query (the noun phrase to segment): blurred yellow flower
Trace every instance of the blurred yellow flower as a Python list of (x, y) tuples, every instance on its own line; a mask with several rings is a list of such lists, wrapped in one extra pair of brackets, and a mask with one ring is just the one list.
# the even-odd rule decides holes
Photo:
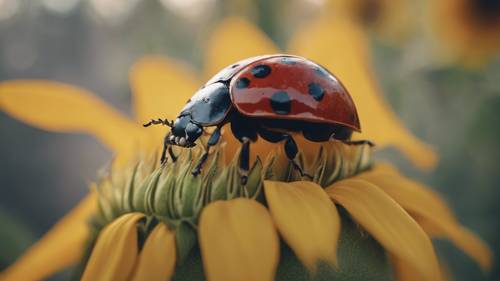
[(438, 41), (443, 49), (440, 55), (449, 60), (461, 61), (469, 65), (476, 65), (480, 63), (485, 63), (492, 55), (496, 55), (500, 50), (500, 2), (488, 0), (440, 0), (438, 1), (428, 1), (428, 12), (431, 16), (432, 29)]
[[(265, 181), (263, 185), (268, 209), (253, 199), (239, 199), (209, 204), (202, 211), (199, 226), (199, 238), (206, 275), (211, 281), (230, 277), (236, 272), (260, 268), (247, 274), (262, 274), (260, 280), (272, 278), (277, 266), (277, 237), (275, 227), (302, 262), (313, 272), (317, 260), (336, 261), (335, 251), (340, 225), (335, 205), (329, 203), (329, 198), (344, 209), (392, 254), (398, 274), (412, 272), (429, 280), (440, 275), (432, 244), (421, 227), (433, 234), (444, 235), (474, 258), (485, 268), (489, 268), (491, 255), (487, 247), (472, 234), (458, 224), (440, 198), (428, 189), (400, 175), (390, 167), (378, 166), (372, 170), (360, 173), (359, 167), (346, 174), (354, 177), (338, 181), (337, 172), (323, 172), (323, 177), (334, 177), (322, 187), (312, 182)], [(142, 59), (134, 65), (130, 74), (134, 105), (135, 121), (130, 120), (84, 90), (57, 82), (21, 80), (0, 83), (0, 108), (15, 117), (40, 128), (64, 132), (83, 132), (91, 134), (117, 153), (117, 160), (123, 170), (138, 150), (147, 155), (159, 146), (164, 133), (160, 128), (141, 130), (139, 124), (156, 117), (173, 119), (185, 102), (200, 84), (192, 73), (180, 63), (170, 59), (150, 56)], [(400, 122), (381, 98), (369, 67), (369, 58), (362, 30), (350, 21), (322, 18), (296, 35), (290, 44), (289, 51), (315, 60), (334, 72), (350, 91), (358, 109), (364, 132), (356, 137), (373, 140), (380, 147), (394, 145), (402, 151), (416, 164), (423, 168), (432, 167), (438, 158), (431, 149), (412, 135)], [(173, 273), (175, 262), (182, 250), (172, 225), (151, 223), (150, 203), (135, 209), (133, 198), (139, 200), (145, 196), (121, 197), (133, 191), (117, 193), (110, 189), (112, 196), (123, 198), (120, 203), (125, 213), (108, 210), (112, 218), (100, 233), (82, 279), (95, 280), (96, 276), (116, 280), (132, 277), (138, 280), (161, 278), (166, 281)], [(1, 276), (1, 280), (37, 280), (48, 276), (59, 269), (75, 263), (82, 257), (85, 242), (90, 234), (85, 222), (87, 218), (98, 213), (96, 199), (108, 197), (92, 192), (80, 205), (67, 215), (46, 235)], [(204, 76), (208, 77), (230, 63), (246, 57), (278, 51), (271, 40), (249, 23), (241, 19), (233, 18), (223, 21), (215, 30), (207, 47)], [(155, 192), (151, 179), (158, 178), (160, 169), (136, 177), (142, 184), (133, 192)], [(139, 225), (146, 229), (152, 226), (140, 252), (135, 243), (141, 240), (136, 230)], [(226, 155), (236, 155), (236, 144), (226, 132)], [(269, 156), (270, 146), (260, 141), (254, 150), (261, 157)], [(302, 145), (305, 157), (317, 154), (320, 148)], [(237, 187), (225, 178), (222, 184), (229, 191)], [(231, 247), (216, 247), (221, 242), (236, 243)], [(287, 173), (284, 166), (276, 165), (278, 173)], [(245, 221), (235, 219), (236, 213), (249, 219)], [(177, 204), (165, 204), (163, 208), (176, 208)], [(182, 179), (174, 185), (184, 186)], [(266, 246), (253, 246), (264, 241)], [(194, 205), (180, 204), (189, 209)], [(100, 204), (99, 212), (106, 212)], [(157, 248), (168, 249), (158, 253)], [(347, 150), (341, 156), (350, 155)], [(206, 227), (215, 224), (221, 227)], [(335, 38), (330, 35), (334, 30)]]
[(374, 32), (387, 42), (392, 43), (396, 43), (404, 39), (409, 35), (414, 25), (415, 15), (411, 12), (415, 13), (411, 1), (405, 0), (328, 0), (329, 6), (328, 11), (332, 16), (348, 18), (359, 24), (365, 28)]

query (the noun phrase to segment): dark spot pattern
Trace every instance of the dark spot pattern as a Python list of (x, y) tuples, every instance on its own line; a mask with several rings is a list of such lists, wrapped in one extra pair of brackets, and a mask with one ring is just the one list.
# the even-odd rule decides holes
[(291, 101), (290, 97), (287, 92), (283, 91), (278, 91), (280, 92), (277, 92), (272, 95), (270, 100), (271, 106), (274, 112), (280, 115), (285, 115), (290, 113), (291, 109)]
[(285, 64), (290, 65), (294, 65), (298, 62), (294, 59), (289, 57), (283, 57), (281, 60), (282, 63)]
[(236, 88), (239, 89), (247, 88), (249, 86), (250, 82), (250, 80), (248, 78), (242, 77), (243, 78), (239, 78), (236, 82)]
[(310, 83), (308, 86), (308, 91), (311, 96), (317, 101), (321, 101), (324, 96), (324, 92), (325, 92), (322, 86), (318, 83)]
[(253, 67), (251, 71), (252, 75), (257, 78), (264, 78), (268, 76), (271, 72), (271, 67), (267, 65), (258, 65), (254, 67)]
[(316, 74), (321, 76), (324, 77), (328, 78), (331, 75), (328, 72), (321, 67), (315, 67), (315, 72)]
[(233, 69), (239, 66), (239, 64), (235, 64), (230, 67), (233, 68)]

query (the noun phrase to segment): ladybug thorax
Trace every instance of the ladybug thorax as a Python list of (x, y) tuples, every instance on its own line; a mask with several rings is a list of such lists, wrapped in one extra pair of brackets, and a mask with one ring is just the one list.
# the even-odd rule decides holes
[(179, 116), (183, 116), (187, 115), (191, 117), (192, 122), (205, 126), (211, 126), (216, 125), (222, 122), (231, 107), (231, 101), (228, 88), (226, 84), (221, 82), (216, 82), (202, 87), (190, 98), (185, 106), (182, 110)]
[(171, 131), (167, 137), (169, 143), (186, 147), (191, 147), (195, 145), (195, 141), (202, 135), (204, 126), (215, 126), (222, 123), (230, 110), (232, 106), (228, 87), (225, 83), (217, 82), (209, 85), (205, 85), (194, 94), (188, 101), (172, 125)]

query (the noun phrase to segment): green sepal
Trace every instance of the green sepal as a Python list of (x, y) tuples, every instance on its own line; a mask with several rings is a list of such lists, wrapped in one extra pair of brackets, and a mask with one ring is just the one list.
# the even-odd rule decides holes
[(158, 182), (158, 186), (153, 196), (153, 210), (155, 214), (161, 214), (165, 216), (171, 216), (172, 212), (171, 207), (172, 209), (173, 203), (173, 197), (169, 195), (174, 187), (175, 181), (174, 173), (171, 169), (163, 171)]
[(152, 189), (155, 189), (161, 174), (162, 169), (158, 169), (146, 177), (142, 183), (137, 187), (139, 188), (134, 189), (132, 201), (133, 203), (133, 207), (134, 211), (138, 212), (142, 212), (147, 214), (151, 214), (151, 208), (148, 202), (148, 195), (152, 194)]
[(196, 231), (193, 227), (192, 224), (185, 221), (180, 221), (175, 227), (176, 251), (177, 249), (177, 264), (182, 265), (185, 261), (197, 241), (197, 235)]
[(262, 176), (263, 170), (263, 166), (261, 161), (259, 157), (258, 156), (249, 172), (247, 183), (245, 187), (244, 188), (245, 197), (254, 199), (258, 197), (261, 192), (263, 185)]
[(227, 196), (226, 189), (228, 185), (228, 179), (227, 181), (230, 171), (230, 169), (226, 168), (228, 169), (224, 169), (220, 172), (220, 176), (215, 179), (212, 185), (212, 188), (210, 196), (210, 201), (225, 200), (227, 200)]
[(139, 163), (138, 163), (133, 167), (131, 175), (128, 179), (125, 187), (123, 191), (122, 202), (123, 210), (126, 212), (132, 212), (133, 210), (133, 194), (138, 171), (139, 167)]
[(175, 201), (175, 204), (180, 207), (179, 210), (180, 216), (181, 218), (194, 216), (194, 209), (196, 200), (203, 188), (201, 184), (202, 182), (202, 175), (192, 176), (191, 171), (192, 167), (189, 167), (188, 173), (184, 176), (184, 180), (178, 185), (178, 196), (176, 196), (177, 201)]

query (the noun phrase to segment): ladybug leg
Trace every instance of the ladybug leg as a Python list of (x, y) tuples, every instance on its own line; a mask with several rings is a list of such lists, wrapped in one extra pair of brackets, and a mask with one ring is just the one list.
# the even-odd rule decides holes
[(299, 170), (298, 171), (303, 178), (305, 176), (311, 179), (313, 178), (313, 177), (305, 172), (301, 166), (296, 160), (296, 156), (298, 153), (298, 148), (296, 143), (293, 138), (289, 135), (285, 135), (286, 140), (285, 138), (284, 148), (287, 158), (290, 160), (294, 168), (294, 169)]
[(208, 158), (210, 147), (216, 145), (218, 142), (220, 138), (221, 134), (221, 128), (217, 127), (211, 135), (207, 143), (207, 147), (206, 147), (205, 151), (198, 161), (198, 162), (195, 167), (192, 171), (193, 176), (199, 175), (204, 164)]
[(177, 158), (174, 153), (172, 147), (172, 146), (169, 140), (169, 139), (171, 135), (170, 133), (166, 135), (164, 139), (163, 148), (161, 156), (160, 161), (161, 164), (165, 164), (167, 160), (167, 156), (166, 158), (167, 152), (172, 160), (172, 162), (176, 162)]
[(231, 130), (233, 134), (242, 144), (240, 155), (239, 166), (239, 173), (241, 177), (241, 184), (245, 186), (247, 182), (250, 164), (250, 141), (256, 141), (258, 137), (257, 131), (257, 127), (255, 123), (247, 118), (242, 116), (236, 113), (231, 119)]
[(170, 135), (171, 134), (167, 134), (164, 139), (163, 148), (160, 160), (161, 165), (162, 164), (166, 163), (166, 157), (167, 147), (169, 146), (169, 142), (168, 139)]
[(241, 176), (241, 183), (242, 185), (246, 185), (248, 178), (249, 169), (250, 155), (250, 139), (246, 137), (242, 137), (242, 144), (240, 157), (239, 166), (239, 172)]
[(168, 145), (168, 151), (169, 155), (174, 163), (175, 162), (177, 161), (177, 156), (174, 154), (173, 149), (171, 144), (169, 147)]

